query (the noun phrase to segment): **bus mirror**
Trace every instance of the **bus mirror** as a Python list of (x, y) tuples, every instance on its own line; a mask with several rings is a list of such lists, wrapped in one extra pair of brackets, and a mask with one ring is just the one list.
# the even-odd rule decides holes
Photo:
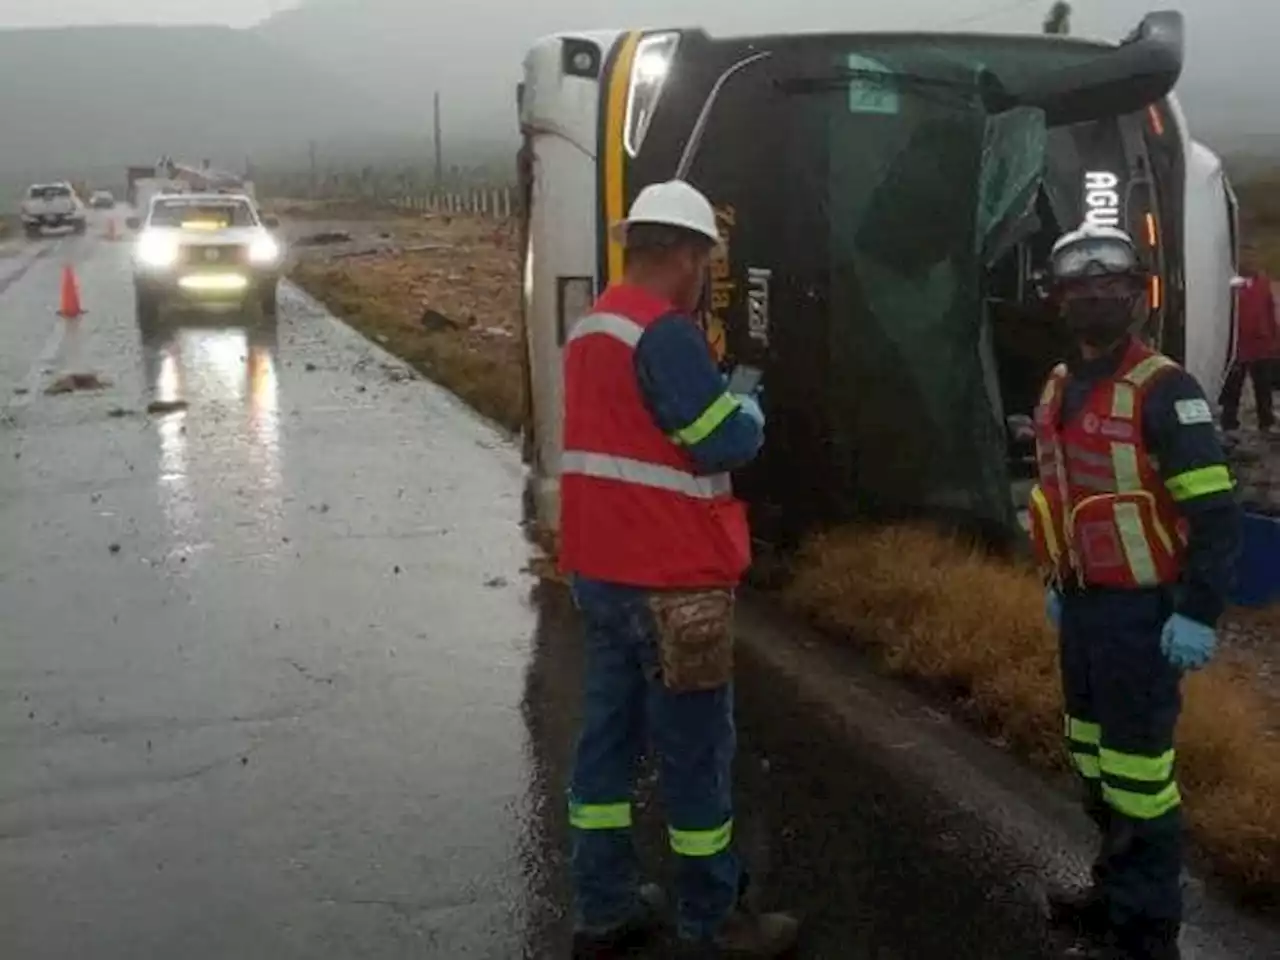
[(1044, 108), (1049, 125), (1057, 126), (1116, 116), (1138, 111), (1167, 96), (1180, 78), (1184, 62), (1184, 22), (1182, 14), (1176, 11), (1163, 11), (1148, 15), (1116, 49), (1100, 51), (1098, 56), (1084, 63), (1048, 73), (1015, 92), (1020, 105)]

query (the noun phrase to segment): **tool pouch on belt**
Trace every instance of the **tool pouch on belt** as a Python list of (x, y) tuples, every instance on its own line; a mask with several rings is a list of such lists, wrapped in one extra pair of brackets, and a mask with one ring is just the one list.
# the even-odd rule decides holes
[(650, 595), (649, 603), (657, 627), (659, 655), (664, 685), (671, 691), (681, 693), (715, 689), (729, 682), (733, 674), (732, 618), (735, 594), (727, 588), (691, 591), (660, 591)]

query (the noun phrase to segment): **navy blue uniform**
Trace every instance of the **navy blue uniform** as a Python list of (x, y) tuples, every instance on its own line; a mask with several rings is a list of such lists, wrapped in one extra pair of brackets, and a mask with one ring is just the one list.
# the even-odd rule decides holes
[[(1072, 752), (1078, 757), (1098, 756), (1103, 762), (1078, 763), (1089, 792), (1089, 812), (1104, 834), (1103, 849), (1094, 867), (1095, 881), (1106, 902), (1111, 922), (1133, 957), (1166, 957), (1175, 941), (1183, 912), (1180, 885), (1182, 829), (1180, 797), (1173, 771), (1174, 732), (1180, 709), (1180, 672), (1169, 663), (1161, 649), (1162, 627), (1174, 612), (1214, 627), (1224, 611), (1240, 541), (1240, 509), (1228, 475), (1224, 473), (1225, 458), (1203, 391), (1190, 375), (1180, 368), (1162, 372), (1149, 388), (1144, 401), (1141, 426), (1146, 446), (1190, 529), (1184, 574), (1176, 586), (1139, 589), (1065, 589), (1061, 628), (1061, 662)], [(1064, 395), (1062, 418), (1065, 423), (1082, 411), (1094, 387), (1116, 375), (1124, 350), (1111, 356), (1073, 364)]]

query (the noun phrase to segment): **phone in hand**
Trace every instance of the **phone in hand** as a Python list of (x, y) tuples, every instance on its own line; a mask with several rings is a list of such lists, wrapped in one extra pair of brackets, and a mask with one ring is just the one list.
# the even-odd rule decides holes
[(726, 388), (729, 393), (739, 395), (750, 395), (759, 387), (762, 377), (763, 371), (759, 368), (748, 365), (738, 365), (733, 370), (729, 377)]

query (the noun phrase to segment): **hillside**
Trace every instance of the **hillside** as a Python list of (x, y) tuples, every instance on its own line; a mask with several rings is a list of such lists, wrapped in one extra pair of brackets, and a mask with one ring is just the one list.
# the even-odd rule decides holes
[(193, 158), (208, 156), (225, 165), (239, 167), (248, 155), (260, 160), (285, 151), (305, 156), (307, 141), (356, 141), (396, 129), (397, 118), (374, 98), (306, 59), (277, 48), (257, 33), (220, 27), (161, 27), (131, 26), (0, 31), (0, 175), (7, 185), (28, 176), (88, 176), (132, 162), (147, 162), (164, 153)]

